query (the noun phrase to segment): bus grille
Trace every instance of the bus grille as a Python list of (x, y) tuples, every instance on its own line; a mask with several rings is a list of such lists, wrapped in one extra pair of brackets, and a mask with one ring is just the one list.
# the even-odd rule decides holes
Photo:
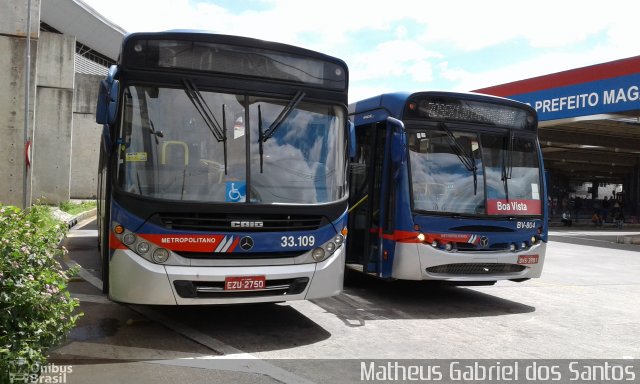
[(245, 298), (271, 296), (282, 296), (300, 294), (305, 290), (310, 279), (304, 276), (303, 278), (267, 280), (265, 289), (255, 290), (239, 291), (233, 290), (229, 291), (224, 289), (224, 281), (214, 281), (210, 282), (204, 281), (192, 281), (178, 280), (174, 281), (174, 286), (179, 296), (183, 298)]
[(249, 231), (255, 232), (296, 231), (316, 230), (320, 228), (323, 223), (323, 216), (278, 214), (266, 214), (258, 216), (244, 216), (222, 213), (202, 213), (194, 212), (192, 213), (159, 213), (160, 221), (165, 228), (173, 230), (198, 231), (244, 232)]
[(510, 243), (496, 243), (491, 245), (487, 248), (482, 248), (476, 245), (468, 243), (462, 243), (458, 242), (453, 244), (455, 244), (455, 248), (460, 252), (487, 252), (510, 251)]
[(436, 266), (427, 268), (425, 271), (436, 274), (461, 275), (479, 275), (486, 274), (488, 275), (518, 273), (526, 268), (522, 265), (501, 263), (459, 263), (455, 264), (449, 264)]

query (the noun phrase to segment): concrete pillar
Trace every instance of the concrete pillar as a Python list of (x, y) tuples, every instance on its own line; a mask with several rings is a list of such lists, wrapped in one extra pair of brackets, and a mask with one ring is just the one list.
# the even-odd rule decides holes
[[(36, 63), (40, 18), (40, 0), (16, 0), (5, 0), (0, 3), (0, 68), (4, 68), (0, 73), (0, 121), (0, 168), (0, 204), (21, 206), (30, 205), (30, 178), (29, 169), (26, 165), (25, 148), (25, 135), (31, 139), (34, 124)], [(30, 7), (30, 28), (27, 23), (29, 17), (29, 5)], [(29, 28), (31, 40), (26, 39)], [(31, 48), (27, 58), (27, 45)], [(27, 101), (27, 91), (29, 96)]]
[(57, 204), (70, 199), (71, 161), (72, 151), (71, 142), (73, 122), (74, 64), (75, 37), (52, 33), (42, 32), (38, 42), (37, 77), (37, 108), (33, 147), (32, 194), (33, 198), (49, 204)]
[(71, 108), (73, 97), (73, 90), (55, 88), (37, 87), (37, 100), (38, 106), (36, 116), (36, 126), (34, 136), (34, 151), (32, 196), (34, 200), (49, 204), (57, 204), (70, 199), (70, 176), (72, 121), (72, 112)]
[(0, 33), (7, 35), (14, 36), (26, 37), (28, 28), (27, 22), (28, 18), (28, 7), (31, 6), (30, 26), (31, 36), (32, 39), (37, 39), (39, 35), (40, 15), (40, 0), (31, 0), (29, 5), (29, 0), (3, 0), (0, 4)]
[(69, 89), (73, 90), (74, 86), (75, 41), (75, 37), (56, 33), (46, 32), (42, 32), (38, 41), (37, 78), (37, 87), (43, 87)]
[(97, 183), (97, 174), (102, 126), (95, 123), (95, 111), (97, 100), (99, 82), (104, 79), (104, 76), (83, 74), (77, 73), (75, 79), (75, 86), (72, 146), (71, 177), (71, 198), (87, 199), (96, 197)]

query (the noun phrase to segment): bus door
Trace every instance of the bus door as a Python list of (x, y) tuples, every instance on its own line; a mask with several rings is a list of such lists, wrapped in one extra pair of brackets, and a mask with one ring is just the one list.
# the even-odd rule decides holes
[(356, 142), (358, 146), (356, 160), (351, 166), (350, 177), (350, 200), (349, 235), (347, 258), (347, 263), (355, 263), (361, 266), (363, 272), (373, 274), (383, 278), (391, 276), (391, 271), (394, 242), (390, 240), (393, 236), (393, 202), (395, 198), (394, 178), (392, 174), (391, 147), (393, 128), (384, 122), (363, 126), (356, 127)]

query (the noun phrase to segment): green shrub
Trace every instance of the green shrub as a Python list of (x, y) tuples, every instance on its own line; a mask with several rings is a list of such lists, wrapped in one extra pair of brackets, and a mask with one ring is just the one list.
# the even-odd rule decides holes
[(64, 251), (57, 246), (67, 230), (65, 225), (55, 220), (51, 215), (48, 207), (37, 205), (25, 210), (10, 206), (0, 206), (0, 383), (7, 380), (9, 372), (22, 373), (45, 364), (47, 351), (60, 343), (74, 326), (79, 315), (74, 313), (79, 304), (76, 299), (71, 298), (67, 288), (68, 274), (75, 271), (64, 271), (58, 261)]

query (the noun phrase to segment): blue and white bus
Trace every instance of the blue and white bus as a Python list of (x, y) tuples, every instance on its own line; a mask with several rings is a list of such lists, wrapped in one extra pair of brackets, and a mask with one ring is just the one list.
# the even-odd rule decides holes
[(548, 236), (546, 193), (542, 156), (537, 137), (537, 115), (530, 106), (506, 99), (477, 94), (441, 92), (383, 94), (350, 105), (349, 114), (355, 125), (357, 149), (350, 167), (350, 197), (349, 234), (347, 265), (351, 268), (386, 279), (429, 280), (449, 281), (455, 284), (491, 284), (499, 280), (521, 281), (541, 276)]
[(98, 217), (103, 289), (114, 302), (173, 305), (266, 302), (318, 298), (338, 294), (342, 289), (345, 259), (344, 245), (347, 222), (347, 154), (349, 131), (347, 112), (348, 68), (342, 60), (298, 47), (247, 38), (190, 31), (173, 31), (154, 33), (133, 33), (124, 37), (119, 60), (101, 84), (96, 119), (103, 127), (99, 172)]

